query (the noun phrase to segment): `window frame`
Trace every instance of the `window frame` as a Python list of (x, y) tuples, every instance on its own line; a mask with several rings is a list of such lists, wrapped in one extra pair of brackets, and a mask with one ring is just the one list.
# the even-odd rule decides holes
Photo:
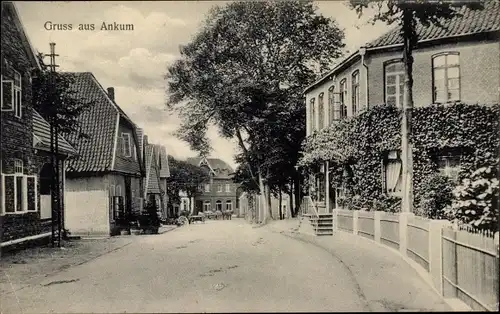
[(335, 100), (335, 85), (331, 85), (328, 89), (328, 96), (329, 116), (329, 123), (331, 123), (336, 120), (336, 112), (338, 112), (337, 106)]
[(231, 185), (228, 183), (226, 183), (225, 186), (225, 192), (230, 193), (231, 191)]
[[(14, 173), (17, 174), (23, 174), (24, 169), (23, 160), (18, 158), (14, 159)], [(21, 169), (20, 170), (20, 171), (17, 170)]]
[(223, 208), (222, 203), (222, 201), (221, 200), (217, 200), (215, 204), (215, 211), (219, 210), (218, 207), (219, 204), (220, 206), (220, 210), (221, 212)]
[[(15, 111), (14, 92), (14, 81), (12, 80), (4, 80), (4, 78), (5, 77), (1, 76), (1, 99), (0, 110), (3, 112), (8, 112)], [(4, 108), (4, 94), (3, 96), (4, 90), (4, 83), (8, 83), (10, 85), (11, 93), (11, 99), (10, 108)]]
[(311, 130), (312, 132), (316, 130), (316, 120), (315, 118), (316, 114), (315, 101), (315, 97), (314, 97), (310, 99), (310, 113), (311, 119), (310, 117), (311, 124), (310, 122)]
[(217, 191), (218, 193), (222, 193), (224, 191), (223, 188), (222, 184), (217, 184)]
[(343, 78), (339, 83), (339, 92), (340, 100), (339, 98), (340, 114), (340, 119), (343, 119), (347, 117), (347, 106), (346, 102), (348, 98), (347, 78)]
[[(124, 157), (132, 157), (132, 151), (130, 133), (124, 132), (123, 132), (122, 131), (121, 136), (123, 145), (122, 148), (122, 153)], [(126, 150), (127, 146), (124, 144), (128, 143), (128, 155)], [(125, 136), (127, 137), (127, 141), (125, 140)]]
[[(1, 197), (0, 212), (0, 216), (9, 215), (20, 215), (28, 213), (34, 213), (39, 211), (38, 205), (39, 194), (38, 187), (38, 179), (37, 175), (28, 175), (16, 173), (10, 174), (1, 173), (1, 185), (0, 189)], [(5, 177), (13, 177), (13, 196), (13, 210), (15, 211), (9, 212), (6, 211), (5, 186)], [(34, 183), (34, 210), (29, 210), (28, 201), (28, 178), (33, 179)], [(17, 178), (22, 178), (21, 184), (22, 186), (22, 209), (17, 211)]]
[(204, 192), (210, 192), (210, 184), (206, 183), (208, 184), (205, 184), (204, 188)]
[[(388, 95), (387, 90), (387, 80), (388, 74), (387, 67), (393, 64), (398, 63), (402, 63), (403, 67), (404, 67), (403, 59), (401, 58), (395, 58), (397, 59), (392, 59), (384, 62), (383, 65), (384, 78), (383, 76), (384, 88), (383, 87), (384, 92), (384, 103), (388, 105), (387, 99)], [(399, 75), (401, 74), (405, 75), (405, 72), (403, 68), (403, 71), (393, 72), (389, 73), (395, 76), (396, 76), (396, 81), (394, 85), (400, 93), (400, 94), (396, 93), (396, 104), (395, 104), (397, 108), (401, 108), (403, 107), (403, 103), (398, 105), (399, 99), (400, 95), (401, 96), (403, 97), (403, 101), (404, 103), (404, 76), (403, 79), (403, 90), (399, 91), (399, 87), (401, 83), (400, 81), (399, 83)]]
[[(225, 205), (225, 210), (227, 211), (232, 210), (233, 210), (233, 204), (232, 200), (226, 200)], [(228, 210), (228, 205), (230, 205), (230, 209)]]
[(211, 202), (207, 200), (206, 199), (203, 203), (203, 212), (211, 210)]
[[(445, 52), (438, 53), (431, 56), (431, 62), (432, 84), (432, 99), (433, 103), (438, 104), (448, 103), (455, 102), (460, 102), (461, 100), (462, 83), (461, 76), (462, 78), (461, 69), (460, 56), (460, 52), (456, 51), (447, 51)], [(446, 100), (442, 102), (436, 102), (436, 94), (435, 87), (436, 89), (435, 78), (435, 69), (443, 69), (445, 77), (444, 78), (444, 83), (445, 81), (444, 88), (445, 88), (444, 92), (446, 96)], [(458, 99), (452, 100), (449, 99), (449, 83), (448, 72), (450, 68), (458, 68)], [(448, 66), (448, 56), (453, 55), (458, 57), (458, 65)], [(436, 68), (435, 64), (435, 60), (440, 57), (444, 57), (445, 61), (445, 65)]]
[[(21, 73), (14, 69), (12, 69), (13, 73), (14, 73), (13, 84), (13, 104), (15, 113), (15, 117), (20, 118), (22, 118), (22, 77)], [(20, 76), (19, 77), (19, 86), (16, 85), (16, 75)]]
[(360, 70), (356, 70), (352, 72), (351, 77), (351, 104), (352, 116), (356, 115), (359, 111), (360, 99)]
[(319, 130), (323, 129), (324, 125), (324, 92), (321, 92), (318, 96), (318, 130)]

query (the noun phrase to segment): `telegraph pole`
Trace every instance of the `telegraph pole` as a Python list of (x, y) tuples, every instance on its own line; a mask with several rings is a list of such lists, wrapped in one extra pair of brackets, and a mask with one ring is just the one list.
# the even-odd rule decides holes
[[(55, 247), (56, 235), (57, 237), (57, 246), (61, 247), (61, 227), (62, 221), (61, 217), (60, 196), (60, 188), (59, 155), (58, 156), (59, 150), (58, 136), (59, 134), (57, 116), (57, 102), (55, 73), (58, 66), (55, 62), (55, 57), (60, 55), (55, 54), (55, 43), (50, 43), (50, 54), (44, 54), (50, 57), (50, 63), (49, 67), (50, 71), (50, 102), (48, 105), (51, 107), (49, 111), (50, 113), (50, 139), (51, 163), (53, 170), (53, 176), (51, 182), (51, 196), (52, 218), (52, 246)], [(55, 227), (57, 223), (57, 236)]]

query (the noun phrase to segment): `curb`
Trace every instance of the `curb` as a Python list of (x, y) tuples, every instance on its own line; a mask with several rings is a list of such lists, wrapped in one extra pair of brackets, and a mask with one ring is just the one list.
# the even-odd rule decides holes
[(175, 230), (179, 228), (180, 227), (175, 226), (177, 227), (174, 227), (172, 228), (158, 233), (159, 235), (162, 234)]

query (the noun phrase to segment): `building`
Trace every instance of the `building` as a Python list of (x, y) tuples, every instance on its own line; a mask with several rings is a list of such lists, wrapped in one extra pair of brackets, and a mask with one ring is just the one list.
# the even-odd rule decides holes
[(220, 159), (214, 158), (206, 158), (188, 158), (187, 162), (205, 169), (210, 174), (210, 182), (204, 185), (199, 187), (199, 193), (193, 200), (186, 197), (181, 198), (181, 206), (188, 208), (194, 213), (202, 212), (207, 210), (216, 211), (218, 210), (223, 211), (233, 210), (234, 213), (236, 208), (237, 189), (239, 185), (233, 182), (233, 177), (234, 169), (225, 162)]
[(146, 169), (146, 176), (144, 179), (144, 186), (145, 188), (143, 197), (157, 207), (162, 219), (166, 219), (168, 215), (168, 210), (167, 184), (167, 180), (170, 175), (169, 167), (166, 149), (164, 146), (153, 144), (149, 144), (147, 136), (143, 134), (142, 139), (142, 145), (144, 145), (145, 157), (144, 157)]
[[(488, 105), (500, 102), (500, 47), (498, 43), (500, 26), (500, 3), (496, 1), (486, 1), (484, 10), (474, 11), (462, 7), (461, 15), (445, 21), (443, 27), (418, 25), (417, 30), (420, 39), (414, 52), (413, 79), (414, 77), (413, 94), (415, 107), (452, 102), (479, 103)], [(402, 108), (403, 97), (404, 67), (402, 61), (402, 40), (396, 27), (353, 53), (341, 62), (329, 73), (305, 89), (307, 117), (307, 136), (328, 126), (335, 121), (356, 115), (372, 105), (385, 103)], [(332, 190), (329, 185), (325, 162), (315, 175), (313, 189), (320, 212), (330, 212), (339, 205), (334, 201), (342, 193), (341, 189)], [(390, 167), (386, 166), (385, 181), (394, 183), (396, 192), (401, 190), (401, 175), (397, 175), (401, 162), (394, 158), (395, 162)]]
[[(0, 170), (1, 174), (0, 195), (0, 240), (2, 247), (30, 240), (49, 237), (51, 233), (52, 210), (51, 205), (51, 179), (55, 175), (51, 164), (50, 143), (50, 125), (34, 108), (32, 97), (32, 74), (41, 68), (33, 48), (24, 30), (15, 6), (12, 2), (2, 2), (1, 67), (2, 96), (1, 101), (1, 161)], [(59, 170), (61, 186), (59, 203), (64, 206), (63, 192), (65, 183), (64, 172), (67, 157), (75, 155), (76, 151), (61, 135), (59, 141), (59, 152), (61, 161)]]
[(87, 236), (106, 236), (119, 234), (121, 228), (119, 221), (130, 213), (142, 211), (144, 167), (138, 138), (137, 127), (116, 103), (113, 88), (104, 89), (91, 72), (72, 73), (76, 76), (75, 88), (78, 97), (82, 97), (92, 102), (91, 109), (83, 113), (79, 118), (81, 125), (81, 131), (89, 137), (82, 138), (73, 133), (69, 138), (74, 143), (80, 157), (71, 161), (68, 166), (66, 176), (66, 226), (72, 234)]

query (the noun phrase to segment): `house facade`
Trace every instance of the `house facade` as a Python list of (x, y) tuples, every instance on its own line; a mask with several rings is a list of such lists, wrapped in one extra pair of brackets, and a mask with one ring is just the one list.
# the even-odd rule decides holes
[(158, 208), (159, 215), (162, 219), (166, 219), (168, 215), (167, 208), (168, 203), (167, 192), (167, 179), (170, 175), (166, 150), (164, 146), (148, 143), (148, 138), (145, 134), (142, 138), (143, 147), (145, 154), (145, 159), (146, 175), (144, 179), (144, 186), (145, 188), (143, 198)]
[(116, 103), (114, 89), (111, 87), (106, 90), (101, 86), (92, 73), (88, 72), (72, 73), (76, 78), (74, 87), (77, 92), (77, 96), (89, 100), (92, 104), (91, 109), (83, 113), (79, 118), (81, 125), (81, 132), (87, 136), (83, 138), (73, 133), (70, 138), (79, 154), (79, 158), (73, 160), (69, 163), (66, 175), (66, 183), (67, 212), (65, 218), (66, 227), (74, 234), (86, 236), (108, 236), (120, 233), (120, 226), (118, 222), (132, 212), (141, 212), (143, 203), (143, 179), (145, 175), (143, 162), (138, 138), (137, 127)]
[[(498, 43), (500, 31), (500, 5), (498, 1), (486, 1), (484, 10), (472, 11), (462, 7), (461, 15), (445, 21), (446, 28), (418, 25), (417, 30), (419, 41), (413, 53), (414, 60), (413, 69), (413, 95), (415, 107), (456, 102), (487, 104), (496, 104), (500, 102), (500, 47)], [(339, 63), (333, 70), (305, 89), (307, 117), (307, 137), (337, 121), (358, 114), (372, 105), (387, 104), (402, 108), (403, 101), (404, 73), (402, 42), (398, 28), (394, 28), (374, 41), (367, 44)], [(336, 201), (343, 192), (341, 188), (332, 189), (328, 181), (328, 165), (326, 161), (320, 167), (318, 172), (312, 177), (312, 193), (317, 201), (319, 212), (329, 212), (339, 206)], [(383, 173), (386, 189), (397, 194), (401, 192), (401, 162), (398, 152), (388, 152), (384, 162)]]
[[(24, 30), (15, 6), (12, 2), (2, 2), (1, 63), (1, 133), (0, 226), (0, 240), (2, 247), (26, 241), (50, 236), (53, 215), (51, 205), (51, 180), (54, 176), (54, 169), (51, 164), (50, 143), (50, 125), (34, 108), (32, 97), (32, 76), (40, 67), (36, 55)], [(59, 154), (60, 164), (58, 169), (60, 182), (59, 202), (64, 213), (64, 203), (63, 192), (65, 183), (64, 172), (67, 162), (67, 156), (75, 156), (76, 150), (60, 135), (59, 140)]]
[(233, 182), (233, 177), (232, 175), (234, 171), (228, 164), (220, 159), (214, 158), (188, 158), (187, 162), (205, 169), (210, 176), (210, 182), (199, 187), (198, 195), (192, 199), (188, 199), (187, 197), (181, 198), (181, 207), (186, 208), (195, 214), (209, 210), (214, 211), (218, 210), (223, 211), (233, 210), (233, 212), (236, 212), (237, 189), (239, 185)]

